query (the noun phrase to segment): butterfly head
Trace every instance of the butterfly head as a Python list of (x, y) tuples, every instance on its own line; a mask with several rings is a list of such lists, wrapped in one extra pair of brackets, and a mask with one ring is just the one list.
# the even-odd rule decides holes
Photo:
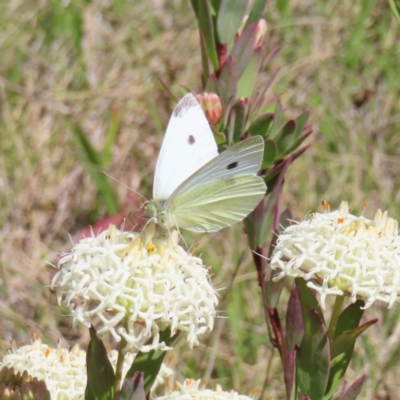
[(176, 222), (173, 216), (165, 206), (166, 200), (152, 200), (145, 203), (143, 207), (145, 216), (156, 223), (158, 225), (163, 227), (167, 229), (172, 228), (177, 226)]

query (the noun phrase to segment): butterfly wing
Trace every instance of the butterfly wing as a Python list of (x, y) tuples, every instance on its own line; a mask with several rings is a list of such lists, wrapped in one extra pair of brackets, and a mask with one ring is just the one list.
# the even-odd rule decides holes
[(200, 105), (193, 95), (189, 93), (182, 98), (175, 108), (171, 116), (166, 132), (156, 166), (153, 188), (153, 199), (165, 199), (169, 198), (176, 188), (196, 171), (206, 164), (212, 159), (218, 155), (218, 151), (216, 143), (208, 122)]
[(216, 231), (234, 224), (244, 219), (247, 215), (251, 213), (265, 195), (266, 189), (266, 185), (262, 178), (254, 175), (241, 175), (222, 178), (196, 186), (175, 198), (169, 203), (168, 210), (174, 217), (174, 222), (181, 228), (199, 232), (209, 232)]
[(210, 161), (201, 168), (195, 172), (176, 189), (167, 201), (166, 206), (176, 198), (195, 187), (203, 185), (210, 182), (235, 176), (244, 175), (257, 175), (262, 163), (264, 147), (264, 139), (260, 136), (255, 136), (249, 138), (234, 145), (229, 148)]

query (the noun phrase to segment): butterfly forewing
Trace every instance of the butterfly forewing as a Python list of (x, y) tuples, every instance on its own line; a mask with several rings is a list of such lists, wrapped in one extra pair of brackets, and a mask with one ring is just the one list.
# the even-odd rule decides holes
[(168, 199), (174, 191), (179, 185), (212, 159), (218, 155), (218, 151), (216, 143), (208, 122), (201, 107), (194, 96), (189, 93), (181, 99), (175, 108), (170, 119), (156, 166), (153, 189), (153, 199)]
[(196, 186), (177, 197), (169, 204), (168, 210), (174, 215), (177, 225), (181, 228), (199, 232), (207, 232), (216, 231), (234, 224), (244, 219), (258, 204), (264, 196), (266, 191), (266, 184), (260, 177), (253, 175), (240, 175), (237, 176), (219, 179), (200, 185)]

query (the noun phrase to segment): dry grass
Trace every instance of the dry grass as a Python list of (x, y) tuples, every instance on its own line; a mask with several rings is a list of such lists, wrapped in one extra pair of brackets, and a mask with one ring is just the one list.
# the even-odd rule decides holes
[[(106, 216), (105, 205), (82, 160), (70, 126), (80, 126), (98, 151), (104, 148), (111, 119), (118, 119), (119, 129), (107, 171), (123, 184), (112, 182), (121, 205), (128, 203), (128, 212), (135, 209), (138, 200), (129, 203), (127, 185), (148, 196), (161, 136), (173, 104), (157, 81), (159, 76), (179, 95), (181, 86), (200, 89), (200, 55), (195, 19), (186, 1), (152, 0), (131, 7), (122, 2), (74, 1), (66, 10), (61, 2), (24, 0), (4, 2), (0, 18), (0, 202), (0, 348), (4, 351), (10, 339), (27, 341), (32, 330), (41, 335), (47, 343), (54, 343), (68, 332), (65, 320), (47, 287), (54, 272), (47, 261), (56, 263), (58, 252), (70, 248), (69, 236)], [(280, 93), (289, 118), (309, 108), (314, 132), (313, 145), (288, 174), (283, 205), (291, 207), (295, 216), (301, 218), (326, 198), (336, 207), (342, 198), (348, 200), (357, 213), (365, 202), (370, 217), (379, 205), (400, 219), (399, 142), (399, 28), (384, 2), (370, 1), (360, 3), (331, 1), (313, 7), (307, 0), (297, 0), (281, 16), (272, 3), (268, 7), (269, 36), (266, 41), (269, 49), (281, 43), (286, 45), (271, 67), (283, 67), (273, 90)], [(172, 362), (183, 376), (203, 373), (245, 393), (264, 384), (266, 370), (269, 398), (282, 398), (279, 363), (269, 344), (260, 306), (260, 299), (244, 236), (239, 226), (216, 235), (196, 236), (206, 263), (213, 265), (217, 287), (229, 287), (242, 253), (247, 254), (230, 291), (222, 291), (222, 313), (230, 316), (229, 320), (219, 320), (215, 330), (193, 354), (183, 344), (175, 350)], [(385, 357), (399, 351), (398, 307), (389, 313), (376, 307), (367, 318), (378, 316), (381, 322), (359, 341), (356, 358), (349, 372), (349, 381), (364, 371), (370, 375), (364, 398), (398, 397), (397, 364), (385, 370)], [(354, 103), (365, 94), (371, 96), (359, 107)], [(84, 342), (87, 337), (78, 335), (67, 339)]]

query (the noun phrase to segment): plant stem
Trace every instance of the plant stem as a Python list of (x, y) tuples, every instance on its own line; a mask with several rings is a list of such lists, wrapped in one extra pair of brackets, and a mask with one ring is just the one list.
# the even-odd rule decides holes
[(339, 316), (340, 316), (341, 311), (344, 300), (344, 296), (343, 295), (341, 296), (336, 296), (336, 297), (331, 317), (328, 330), (328, 336), (331, 341), (333, 341)]
[(122, 386), (123, 381), (122, 383), (123, 378), (122, 375), (125, 356), (123, 349), (126, 347), (127, 341), (122, 337), (118, 347), (118, 356), (116, 365), (115, 380), (115, 394), (117, 394), (120, 390)]

